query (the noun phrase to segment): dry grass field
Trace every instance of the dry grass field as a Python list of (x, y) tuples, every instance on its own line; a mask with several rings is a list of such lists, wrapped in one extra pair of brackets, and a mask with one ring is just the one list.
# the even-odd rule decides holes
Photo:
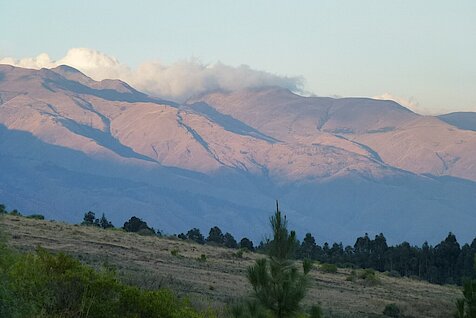
[[(191, 243), (176, 239), (142, 236), (117, 230), (110, 230), (66, 224), (52, 221), (42, 221), (6, 215), (0, 219), (2, 231), (7, 233), (9, 245), (17, 249), (29, 251), (39, 246), (54, 252), (63, 252), (73, 255), (88, 264), (99, 267), (106, 263), (116, 267), (119, 275), (123, 281), (147, 288), (167, 287), (182, 295), (187, 295), (196, 306), (209, 306), (220, 308), (238, 298), (247, 294), (251, 289), (245, 277), (247, 267), (263, 255), (252, 253), (244, 253), (240, 258), (235, 250)], [(394, 278), (378, 272), (379, 283), (373, 286), (367, 286), (360, 280), (348, 281), (350, 269), (339, 269), (337, 273), (324, 273), (316, 267), (311, 273), (311, 285), (305, 304), (320, 303), (328, 317), (381, 317), (386, 304), (395, 303), (402, 309), (405, 317), (452, 317), (455, 300), (461, 296), (461, 290), (455, 286), (441, 286), (406, 278)]]

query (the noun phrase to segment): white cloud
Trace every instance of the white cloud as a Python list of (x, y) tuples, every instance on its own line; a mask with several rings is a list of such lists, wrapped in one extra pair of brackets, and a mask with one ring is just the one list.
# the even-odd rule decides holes
[(215, 90), (236, 90), (245, 88), (269, 86), (279, 86), (298, 92), (302, 90), (303, 79), (299, 77), (292, 77), (280, 76), (270, 73), (251, 69), (249, 66), (243, 65), (237, 67), (229, 66), (219, 62), (214, 64), (205, 64), (195, 59), (181, 61), (171, 64), (164, 64), (159, 61), (145, 62), (135, 69), (121, 63), (115, 58), (95, 50), (84, 48), (71, 48), (64, 57), (58, 60), (51, 60), (47, 54), (43, 53), (34, 58), (13, 59), (9, 57), (0, 59), (0, 64), (8, 64), (28, 68), (51, 68), (64, 64), (78, 69), (95, 80), (110, 79), (120, 79), (140, 90), (155, 96), (181, 101), (193, 96)]
[(393, 95), (389, 93), (385, 93), (378, 96), (371, 97), (374, 99), (383, 100), (390, 100), (394, 101), (407, 108), (419, 114), (426, 115), (431, 115), (433, 116), (438, 115), (445, 114), (457, 111), (472, 112), (476, 112), (476, 107), (470, 107), (460, 108), (456, 110), (450, 107), (442, 108), (434, 108), (426, 107), (420, 104), (414, 97), (408, 98), (404, 98)]
[(390, 100), (394, 101), (403, 106), (417, 113), (426, 115), (430, 114), (431, 110), (421, 106), (419, 102), (413, 97), (407, 98), (398, 97), (386, 92), (386, 93), (376, 96), (372, 97), (373, 99), (384, 100)]

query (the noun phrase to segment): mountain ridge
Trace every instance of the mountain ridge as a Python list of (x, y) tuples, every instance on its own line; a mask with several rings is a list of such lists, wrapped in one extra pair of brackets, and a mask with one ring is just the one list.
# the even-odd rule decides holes
[[(232, 231), (240, 235), (252, 236), (266, 226), (269, 207), (279, 198), (286, 212), (294, 216), (294, 226), (300, 233), (308, 231), (331, 241), (345, 240), (362, 234), (384, 232), (390, 241), (438, 239), (451, 230), (470, 241), (476, 220), (472, 207), (476, 205), (476, 152), (476, 133), (460, 130), (435, 117), (420, 116), (393, 102), (359, 98), (334, 99), (325, 97), (302, 97), (282, 88), (249, 89), (235, 92), (215, 92), (192, 99), (182, 104), (147, 96), (120, 81), (110, 80), (98, 82), (71, 68), (63, 66), (50, 70), (30, 70), (0, 65), (0, 159), (7, 168), (0, 178), (0, 199), (9, 205), (32, 211), (48, 210), (47, 217), (77, 221), (86, 210), (97, 209), (108, 214), (117, 223), (132, 210), (155, 226), (171, 232), (182, 232), (193, 226), (208, 228), (212, 225), (224, 226), (234, 219)], [(418, 225), (425, 230), (420, 233), (414, 232)], [(425, 223), (431, 217), (431, 228)]]

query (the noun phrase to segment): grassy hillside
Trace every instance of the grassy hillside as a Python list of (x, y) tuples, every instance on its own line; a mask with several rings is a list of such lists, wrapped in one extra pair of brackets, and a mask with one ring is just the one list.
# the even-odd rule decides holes
[[(109, 230), (6, 215), (1, 219), (2, 230), (8, 234), (10, 245), (20, 250), (31, 250), (40, 245), (50, 251), (61, 251), (70, 254), (91, 265), (99, 267), (106, 263), (116, 267), (121, 278), (124, 282), (150, 289), (166, 287), (189, 297), (196, 306), (222, 308), (234, 299), (246, 294), (251, 288), (245, 277), (247, 267), (263, 255), (245, 252), (241, 258), (235, 250), (195, 244), (176, 239), (142, 236), (117, 230)], [(318, 269), (316, 264), (316, 269), (311, 272), (312, 282), (305, 304), (320, 303), (330, 317), (382, 317), (383, 310), (387, 304), (396, 303), (407, 317), (451, 317), (455, 307), (455, 300), (461, 296), (461, 290), (455, 286), (440, 286), (406, 278), (395, 278), (382, 274), (377, 274), (380, 282), (372, 287), (358, 279), (354, 281), (347, 280), (351, 271), (347, 269), (339, 269), (337, 273), (325, 273)]]

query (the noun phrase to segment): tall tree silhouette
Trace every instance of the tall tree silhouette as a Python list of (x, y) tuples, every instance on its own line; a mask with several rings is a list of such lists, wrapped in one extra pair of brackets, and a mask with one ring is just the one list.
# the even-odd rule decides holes
[(256, 261), (255, 265), (251, 266), (248, 270), (248, 279), (253, 288), (253, 295), (259, 304), (273, 317), (279, 318), (292, 317), (300, 311), (300, 302), (304, 298), (308, 284), (307, 275), (312, 267), (310, 261), (304, 261), (302, 271), (298, 269), (290, 259), (293, 255), (293, 251), (296, 245), (296, 235), (294, 231), (288, 231), (286, 217), (282, 215), (279, 209), (278, 202), (276, 202), (276, 213), (270, 218), (270, 222), (273, 233), (273, 240), (269, 243), (268, 257)]

